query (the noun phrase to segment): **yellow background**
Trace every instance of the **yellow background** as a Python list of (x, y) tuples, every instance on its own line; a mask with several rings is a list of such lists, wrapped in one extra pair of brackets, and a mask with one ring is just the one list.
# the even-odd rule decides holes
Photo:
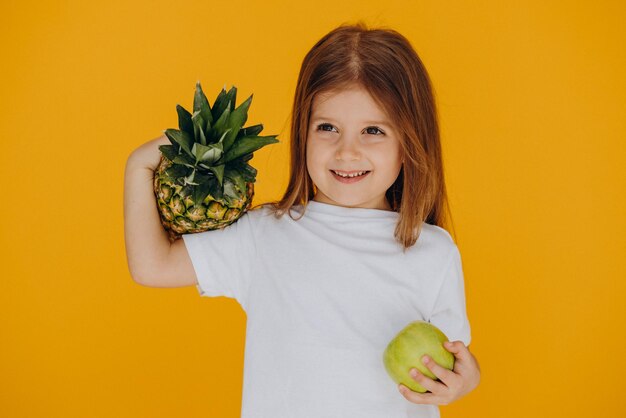
[(410, 39), (432, 76), (441, 116), (443, 148), (455, 228), (464, 265), (468, 312), (472, 327), (471, 349), (482, 367), (482, 382), (474, 392), (442, 409), (442, 417), (625, 417), (626, 401), (623, 392), (625, 365), (626, 191), (626, 87), (625, 7), (622, 1), (386, 1), (128, 2), (31, 1), (3, 1), (0, 7), (2, 165), (0, 320), (0, 417), (238, 417), (240, 409), (246, 315), (232, 298), (200, 298), (195, 288), (165, 289), (142, 287), (131, 280), (126, 263), (123, 232), (123, 173), (129, 152), (169, 128), (177, 128), (176, 103), (191, 109), (195, 82), (199, 79), (211, 102), (223, 85), (237, 85), (239, 102), (254, 93), (248, 124), (264, 123), (264, 134), (279, 134), (279, 142), (256, 152), (252, 163), (258, 170), (255, 203), (279, 198), (287, 184), (289, 117), (300, 62), (313, 43), (338, 24), (363, 19), (367, 24), (391, 26)]

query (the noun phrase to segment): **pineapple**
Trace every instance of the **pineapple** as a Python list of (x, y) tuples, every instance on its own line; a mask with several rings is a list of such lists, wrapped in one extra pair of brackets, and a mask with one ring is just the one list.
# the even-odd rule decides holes
[(154, 189), (162, 224), (168, 232), (170, 242), (177, 240), (183, 234), (223, 228), (234, 222), (250, 208), (254, 192), (254, 184), (257, 171), (247, 163), (253, 156), (253, 152), (266, 145), (279, 142), (276, 135), (258, 136), (263, 128), (262, 124), (241, 128), (245, 124), (252, 95), (235, 109), (237, 88), (233, 86), (227, 93), (224, 85), (211, 107), (197, 80), (192, 114), (177, 104), (179, 130), (167, 129), (163, 131), (172, 144), (159, 146), (161, 159), (154, 175)]

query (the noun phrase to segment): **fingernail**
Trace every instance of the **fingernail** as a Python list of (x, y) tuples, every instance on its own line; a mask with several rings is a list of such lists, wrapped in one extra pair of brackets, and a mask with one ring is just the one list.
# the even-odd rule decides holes
[(427, 364), (429, 360), (428, 356), (423, 356), (422, 361), (425, 364)]
[(411, 376), (416, 377), (417, 375), (417, 371), (414, 367), (410, 372)]

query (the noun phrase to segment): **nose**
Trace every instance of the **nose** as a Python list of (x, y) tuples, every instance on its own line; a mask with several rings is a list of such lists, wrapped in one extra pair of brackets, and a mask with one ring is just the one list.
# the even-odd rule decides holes
[(344, 160), (348, 161), (355, 160), (359, 160), (361, 157), (361, 153), (359, 149), (359, 138), (348, 138), (343, 135), (340, 139), (339, 144), (336, 151), (336, 160)]

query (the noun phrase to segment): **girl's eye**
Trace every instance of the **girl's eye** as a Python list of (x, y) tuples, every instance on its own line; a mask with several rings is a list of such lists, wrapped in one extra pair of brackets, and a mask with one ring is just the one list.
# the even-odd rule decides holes
[(333, 128), (331, 127), (333, 126), (327, 123), (324, 123), (317, 126), (317, 128), (318, 132), (320, 130), (325, 131), (325, 129), (320, 129), (326, 126)]
[[(318, 124), (317, 129), (318, 131), (322, 130), (323, 131), (328, 131), (323, 127), (330, 127), (331, 129), (334, 128), (331, 124), (325, 123), (323, 123), (319, 125)], [(379, 127), (372, 126), (365, 129), (367, 130), (374, 129), (375, 131), (371, 134), (375, 135), (379, 135), (376, 133), (375, 132), (377, 131), (381, 133), (379, 134), (383, 134), (385, 133), (378, 128)]]
[(379, 128), (375, 127), (369, 127), (366, 129), (374, 129), (382, 134), (384, 134), (384, 132), (382, 132)]

